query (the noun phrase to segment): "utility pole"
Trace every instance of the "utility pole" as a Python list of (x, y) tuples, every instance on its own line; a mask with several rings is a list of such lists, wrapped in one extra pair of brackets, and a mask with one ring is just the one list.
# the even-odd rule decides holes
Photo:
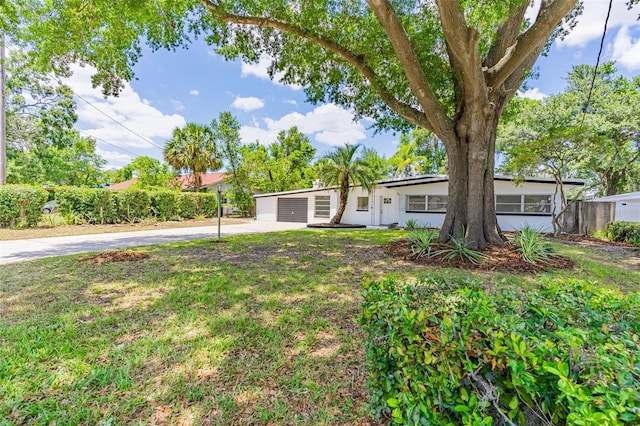
[(6, 104), (5, 73), (5, 35), (3, 31), (0, 35), (0, 185), (6, 185), (6, 170), (7, 166), (6, 155)]

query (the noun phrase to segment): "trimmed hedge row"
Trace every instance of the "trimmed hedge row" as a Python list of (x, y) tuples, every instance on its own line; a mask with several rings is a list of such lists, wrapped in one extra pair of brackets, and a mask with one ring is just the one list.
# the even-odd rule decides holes
[(61, 213), (73, 216), (76, 222), (94, 224), (136, 222), (149, 218), (155, 218), (162, 220), (192, 219), (198, 216), (213, 217), (217, 215), (217, 205), (216, 194), (198, 193), (184, 193), (169, 191), (150, 191), (131, 189), (112, 191), (100, 188), (86, 188), (64, 187), (56, 190), (56, 195)]
[(418, 283), (404, 284), (389, 280), (365, 285), (362, 324), (368, 336), (366, 363), (372, 408), (379, 417), (390, 417), (396, 424), (415, 425), (476, 425), (509, 424), (600, 425), (640, 424), (640, 296), (620, 294), (594, 287), (584, 281), (541, 280), (539, 292), (523, 292), (497, 287), (489, 294), (474, 280), (441, 275)]
[(615, 221), (608, 224), (605, 228), (605, 235), (613, 241), (624, 242), (640, 246), (640, 223), (634, 222)]
[(37, 224), (42, 214), (42, 208), (47, 200), (47, 193), (44, 189), (27, 185), (2, 185), (0, 188), (0, 226), (6, 227), (23, 226), (33, 226)]

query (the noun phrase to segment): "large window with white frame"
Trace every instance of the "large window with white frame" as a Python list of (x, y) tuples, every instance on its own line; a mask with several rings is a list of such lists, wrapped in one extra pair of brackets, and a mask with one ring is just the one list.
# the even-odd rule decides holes
[(445, 212), (447, 207), (448, 196), (444, 195), (407, 195), (406, 212)]
[(528, 195), (522, 194), (514, 195), (496, 195), (496, 213), (514, 213), (537, 214), (551, 214), (552, 195)]
[(330, 218), (330, 196), (323, 196), (317, 195), (315, 197), (315, 201), (314, 216), (320, 218)]

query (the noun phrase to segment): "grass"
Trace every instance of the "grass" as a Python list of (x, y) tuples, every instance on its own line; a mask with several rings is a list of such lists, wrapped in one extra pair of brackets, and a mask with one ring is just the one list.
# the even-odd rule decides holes
[[(52, 214), (44, 214), (41, 221), (37, 227), (27, 228), (0, 228), (0, 241), (16, 240), (51, 237), (94, 234), (138, 231), (160, 229), (165, 229), (206, 226), (213, 226), (217, 225), (217, 218), (209, 218), (201, 220), (196, 219), (180, 221), (163, 221), (147, 220), (139, 223), (123, 224), (91, 225), (66, 225), (64, 219), (60, 213), (54, 213)], [(251, 219), (234, 218), (224, 217), (221, 220), (222, 224), (232, 224), (243, 223)]]
[[(380, 244), (407, 236), (406, 232), (390, 230), (324, 231), (301, 231), (230, 237), (222, 245), (209, 240), (139, 248), (152, 257), (141, 262), (97, 264), (77, 261), (85, 254), (0, 266), (0, 420), (0, 425), (151, 424), (205, 424), (228, 425), (265, 424), (372, 424), (367, 415), (363, 365), (363, 335), (358, 322), (361, 309), (360, 282), (390, 276), (400, 280), (427, 275), (430, 269), (387, 257)], [(588, 248), (558, 245), (558, 252), (578, 259), (578, 270), (561, 274), (592, 279), (597, 283), (629, 292), (640, 291), (639, 265), (619, 266), (621, 262)], [(535, 280), (528, 276), (475, 273), (484, 284), (535, 289)], [(450, 274), (469, 274), (462, 270)]]

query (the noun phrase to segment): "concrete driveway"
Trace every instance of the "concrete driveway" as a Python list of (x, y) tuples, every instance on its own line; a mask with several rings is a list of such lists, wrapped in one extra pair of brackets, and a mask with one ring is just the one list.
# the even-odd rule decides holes
[[(0, 242), (0, 264), (5, 264), (56, 256), (80, 253), (124, 248), (164, 243), (194, 240), (198, 239), (217, 238), (217, 226), (210, 226), (114, 233), (71, 236), (5, 241)], [(253, 221), (245, 223), (221, 226), (221, 236), (272, 232), (305, 228), (307, 224), (279, 222), (275, 223)]]

